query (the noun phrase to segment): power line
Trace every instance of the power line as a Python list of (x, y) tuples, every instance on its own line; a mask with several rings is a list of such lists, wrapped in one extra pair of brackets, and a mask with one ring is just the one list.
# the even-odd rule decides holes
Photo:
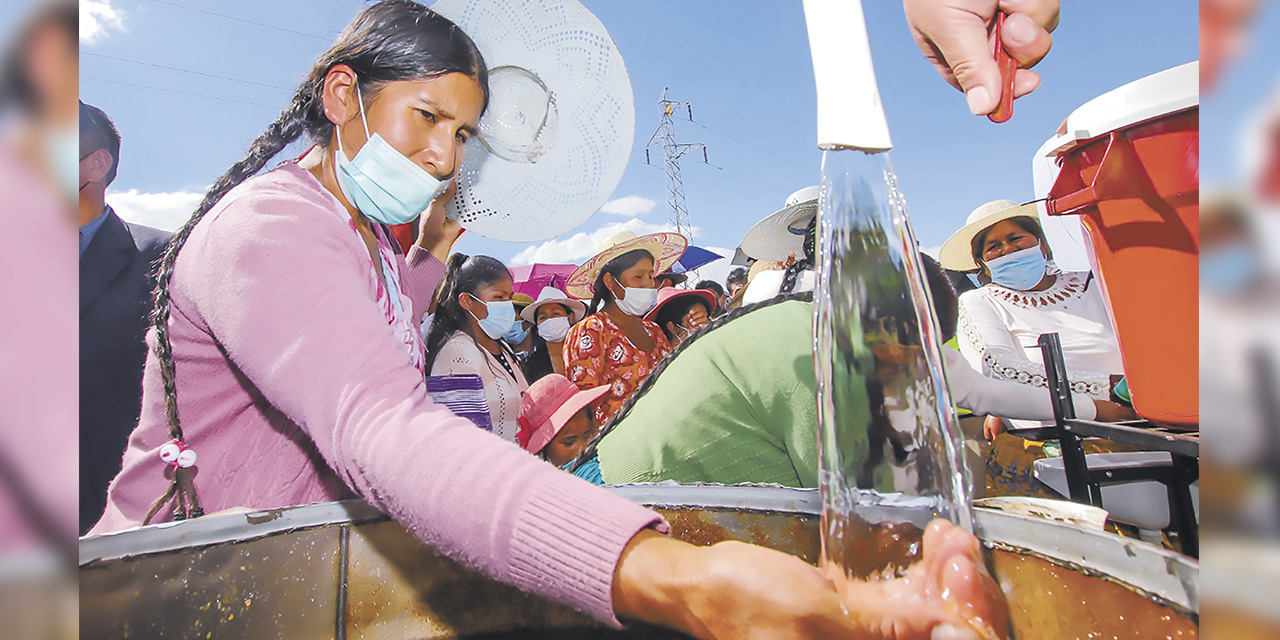
[(200, 76), (230, 81), (274, 89), (289, 90), (288, 87), (263, 83), (226, 76), (170, 66), (95, 53), (82, 50), (81, 55), (85, 55), (144, 66), (190, 74)]
[(693, 124), (724, 136), (743, 144), (754, 148), (764, 152), (775, 158), (809, 171), (815, 170), (814, 166), (807, 166), (801, 163), (779, 155), (774, 151), (728, 133), (714, 128), (695, 120), (694, 119)]
[(312, 38), (326, 42), (332, 41), (331, 38), (265, 23), (255, 21), (207, 10), (188, 6), (164, 0), (149, 0), (154, 3), (164, 5), (199, 13), (210, 15), (230, 20), (274, 30)]
[(150, 86), (120, 81), (81, 75), (79, 79), (95, 81), (124, 86), (182, 95), (204, 99), (223, 101), (254, 106), (277, 110), (281, 108), (277, 105), (272, 105), (223, 97), (195, 93), (166, 88)]

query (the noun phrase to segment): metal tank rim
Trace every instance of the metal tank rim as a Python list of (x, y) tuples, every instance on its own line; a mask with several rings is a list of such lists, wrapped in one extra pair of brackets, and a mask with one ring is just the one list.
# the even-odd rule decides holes
[[(1181, 609), (1199, 613), (1199, 563), (1190, 558), (1141, 541), (1050, 520), (978, 508), (975, 512), (976, 535), (989, 547), (1041, 556), (1091, 574), (1103, 576)], [(154, 525), (80, 539), (80, 567), (109, 561), (255, 539), (330, 525), (370, 523), (390, 519), (363, 501), (353, 500), (256, 511), (248, 510), (212, 515), (194, 520)], [(612, 492), (641, 505), (664, 508), (790, 514), (813, 517), (821, 514), (821, 499), (817, 489), (799, 489), (768, 485), (688, 485), (661, 483), (605, 487)]]

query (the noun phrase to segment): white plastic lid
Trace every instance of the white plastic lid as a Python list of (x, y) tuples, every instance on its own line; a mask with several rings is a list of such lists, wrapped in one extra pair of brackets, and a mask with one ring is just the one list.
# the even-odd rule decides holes
[(1086, 102), (1067, 117), (1061, 133), (1048, 140), (1037, 153), (1037, 157), (1058, 156), (1081, 143), (1125, 127), (1199, 105), (1199, 63), (1196, 61), (1153, 74), (1129, 83)]
[[(1199, 102), (1199, 83), (1198, 62), (1192, 62), (1136, 80), (1088, 101), (1069, 115), (1061, 129), (1065, 132), (1051, 137), (1034, 153), (1032, 167), (1035, 197), (1039, 200), (1046, 198), (1061, 170), (1057, 158), (1082, 143), (1132, 125), (1197, 106)], [(1037, 207), (1048, 243), (1054, 250), (1055, 261), (1064, 271), (1091, 270), (1087, 238), (1079, 216), (1048, 216), (1044, 202), (1038, 202)]]

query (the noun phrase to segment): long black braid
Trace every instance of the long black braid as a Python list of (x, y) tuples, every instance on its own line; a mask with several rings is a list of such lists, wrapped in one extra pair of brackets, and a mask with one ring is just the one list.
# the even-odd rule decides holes
[(788, 266), (785, 271), (782, 283), (779, 290), (781, 294), (787, 294), (793, 291), (798, 277), (801, 272), (814, 269), (816, 261), (816, 229), (817, 217), (815, 216), (808, 224), (805, 230), (803, 244), (803, 255), (798, 257), (797, 261)]
[[(353, 70), (367, 102), (388, 82), (435, 77), (456, 71), (475, 78), (483, 90), (485, 107), (488, 101), (487, 67), (474, 43), (453, 23), (412, 0), (384, 0), (363, 10), (342, 32), (333, 46), (319, 58), (279, 117), (253, 142), (246, 157), (235, 164), (215, 181), (193, 214), (172, 238), (157, 267), (151, 321), (156, 332), (155, 352), (160, 369), (165, 399), (166, 420), (174, 440), (184, 439), (178, 412), (175, 366), (168, 324), (171, 312), (170, 288), (177, 256), (198, 223), (228, 192), (262, 170), (271, 159), (304, 134), (326, 148), (336, 128), (324, 112), (322, 96), (326, 76), (335, 65), (345, 64)], [(194, 469), (177, 467), (167, 492), (153, 504), (143, 523), (147, 524), (172, 497), (178, 497), (174, 520), (203, 515), (194, 490)]]
[(681, 342), (656, 366), (634, 392), (592, 440), (591, 444), (574, 461), (570, 471), (576, 470), (578, 466), (595, 456), (598, 443), (624, 420), (639, 400), (648, 393), (671, 362), (700, 338), (721, 327), (751, 312), (785, 302), (794, 300), (812, 302), (813, 291), (790, 294), (781, 294), (776, 297), (734, 309), (722, 316), (716, 318)]

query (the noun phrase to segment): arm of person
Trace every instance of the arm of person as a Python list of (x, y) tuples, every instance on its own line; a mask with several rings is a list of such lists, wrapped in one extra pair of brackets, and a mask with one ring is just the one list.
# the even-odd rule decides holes
[(483, 355), (478, 348), (467, 339), (457, 339), (457, 333), (444, 342), (436, 356), (429, 375), (434, 376), (463, 375), (478, 375), (484, 380), (492, 379), (492, 375), (487, 374), (487, 364), (483, 359)]
[[(1044, 365), (1024, 358), (1022, 347), (1010, 332), (1006, 323), (988, 298), (970, 292), (960, 296), (958, 326), (960, 350), (969, 364), (987, 376), (1004, 379), (1040, 389), (1048, 389)], [(1084, 393), (1094, 398), (1105, 400), (1109, 398), (1111, 386), (1111, 374), (1082, 371), (1068, 371), (1072, 393)]]
[(215, 339), (246, 380), (276, 409), (306, 432), (327, 465), (353, 490), (444, 554), (518, 588), (563, 602), (615, 626), (611, 589), (615, 565), (636, 531), (655, 525), (665, 528), (660, 516), (549, 466), (521, 449), (486, 433), (427, 398), (423, 376), (410, 365), (404, 348), (369, 295), (368, 275), (359, 268), (362, 246), (345, 221), (335, 216), (312, 215), (303, 220), (297, 201), (264, 202), (248, 215), (206, 218), (177, 262), (174, 297)]
[(565, 365), (565, 375), (581, 389), (589, 389), (599, 386), (604, 380), (601, 334), (591, 322), (583, 321), (572, 327), (563, 344), (563, 350)]
[(1041, 77), (1030, 69), (1047, 54), (1052, 44), (1051, 33), (1059, 22), (1060, 0), (904, 0), (904, 9), (911, 34), (921, 51), (945, 80), (965, 94), (971, 113), (981, 115), (992, 113), (1001, 98), (1001, 75), (993, 53), (992, 30), (997, 10), (1009, 14), (1004, 23), (1001, 44), (1020, 65), (1015, 77), (1014, 93), (1017, 98), (1039, 87)]
[[(959, 406), (970, 410), (976, 415), (993, 415), (1007, 418), (1046, 421), (1055, 419), (1051, 396), (1047, 388), (1032, 387), (1005, 380), (986, 377), (971, 367), (957, 351), (945, 347), (943, 351), (948, 382), (953, 395), (952, 401)], [(1077, 417), (1087, 420), (1094, 420), (1098, 415), (1093, 399), (1089, 395), (1074, 393), (1072, 399)]]

